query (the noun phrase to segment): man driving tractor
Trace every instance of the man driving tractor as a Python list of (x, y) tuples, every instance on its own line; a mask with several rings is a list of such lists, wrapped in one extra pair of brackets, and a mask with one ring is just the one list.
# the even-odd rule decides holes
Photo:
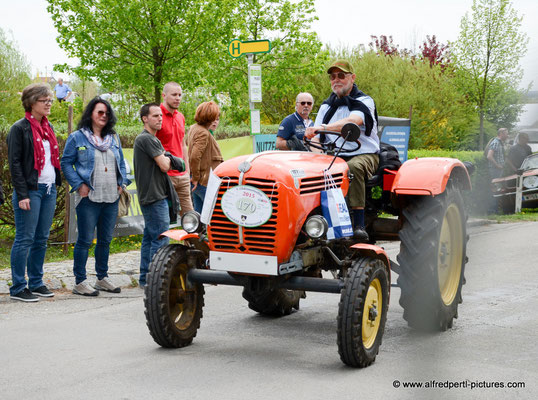
[(348, 195), (348, 200), (353, 219), (354, 237), (360, 241), (368, 241), (368, 235), (365, 229), (365, 179), (370, 178), (377, 170), (379, 163), (379, 139), (377, 133), (377, 110), (373, 99), (359, 90), (354, 83), (356, 76), (350, 63), (344, 60), (337, 60), (327, 70), (330, 80), (333, 93), (324, 101), (320, 107), (314, 126), (306, 129), (305, 137), (309, 139), (318, 136), (320, 142), (327, 140), (336, 140), (336, 145), (338, 149), (344, 140), (344, 139), (317, 131), (334, 131), (339, 132), (345, 124), (351, 122), (357, 124), (361, 130), (359, 141), (361, 145), (359, 149), (354, 142), (344, 142), (342, 150), (347, 153), (341, 156), (347, 163), (354, 178), (351, 182)]

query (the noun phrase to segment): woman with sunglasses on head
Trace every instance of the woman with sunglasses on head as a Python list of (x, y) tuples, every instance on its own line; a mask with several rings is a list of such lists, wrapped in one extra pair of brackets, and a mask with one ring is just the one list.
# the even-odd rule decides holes
[(189, 128), (188, 135), (188, 153), (191, 176), (192, 193), (194, 210), (201, 214), (203, 203), (211, 169), (215, 169), (223, 160), (218, 144), (212, 133), (218, 127), (220, 115), (220, 107), (213, 101), (202, 103), (197, 107), (194, 118), (196, 123)]
[(296, 98), (295, 111), (293, 114), (287, 116), (280, 124), (276, 140), (276, 150), (294, 150), (307, 151), (307, 150), (303, 143), (303, 139), (306, 128), (313, 125), (313, 121), (308, 117), (312, 110), (314, 101), (313, 96), (309, 93), (299, 93)]
[[(78, 232), (78, 238), (74, 248), (74, 265), (75, 285), (72, 293), (87, 296), (97, 296), (101, 290), (117, 294), (122, 290), (113, 284), (108, 276), (108, 268), (109, 250), (118, 211), (118, 202), (120, 194), (130, 182), (127, 178), (125, 163), (120, 141), (113, 128), (116, 122), (116, 118), (111, 106), (106, 100), (96, 97), (89, 102), (84, 111), (78, 126), (78, 130), (72, 133), (67, 140), (61, 162), (62, 170), (75, 195), (75, 202)], [(97, 228), (97, 241), (95, 251), (95, 267), (97, 279), (93, 287), (87, 279), (86, 266), (89, 249), (93, 241), (95, 228)]]
[[(19, 301), (32, 302), (38, 301), (39, 297), (50, 297), (54, 295), (43, 283), (43, 266), (47, 244), (56, 204), (56, 186), (61, 184), (59, 150), (53, 129), (47, 118), (50, 112), (53, 101), (53, 92), (47, 84), (38, 83), (27, 86), (22, 93), (22, 104), (25, 110), (25, 117), (14, 124), (11, 128), (7, 138), (9, 167), (14, 191), (12, 199), (15, 221), (15, 238), (11, 251), (12, 284), (10, 291), (11, 298)], [(28, 284), (25, 278), (25, 272), (28, 276)]]

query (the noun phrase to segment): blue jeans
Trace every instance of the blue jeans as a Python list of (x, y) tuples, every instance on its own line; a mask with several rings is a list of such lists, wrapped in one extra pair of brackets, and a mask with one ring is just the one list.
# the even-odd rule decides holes
[(166, 198), (144, 206), (140, 205), (143, 214), (145, 225), (141, 249), (140, 274), (139, 285), (146, 285), (146, 276), (149, 270), (149, 265), (153, 257), (159, 248), (169, 243), (169, 237), (164, 237), (159, 239), (160, 234), (168, 230), (170, 222), (169, 208)]
[(10, 288), (10, 294), (15, 295), (26, 288), (27, 284), (25, 277), (26, 271), (28, 275), (28, 288), (32, 290), (43, 286), (43, 266), (50, 229), (53, 219), (56, 203), (57, 190), (54, 184), (48, 188), (46, 184), (38, 184), (38, 190), (29, 190), (30, 210), (23, 210), (18, 207), (19, 200), (14, 190), (12, 200), (14, 211), (16, 233), (14, 242), (11, 251), (12, 286)]
[(110, 245), (113, 235), (113, 231), (116, 221), (118, 210), (118, 200), (113, 203), (102, 203), (92, 202), (87, 196), (81, 199), (76, 209), (77, 218), (78, 236), (74, 249), (74, 265), (73, 270), (76, 280), (77, 285), (86, 279), (86, 266), (89, 249), (93, 241), (95, 229), (97, 228), (97, 243), (95, 249), (95, 267), (97, 278), (102, 279), (107, 276)]
[[(199, 213), (201, 213), (202, 212), (203, 204), (206, 192), (207, 187), (200, 184), (198, 184), (196, 188), (197, 189), (192, 190), (193, 206), (195, 211)], [(193, 187), (192, 183), (191, 185), (191, 189)]]

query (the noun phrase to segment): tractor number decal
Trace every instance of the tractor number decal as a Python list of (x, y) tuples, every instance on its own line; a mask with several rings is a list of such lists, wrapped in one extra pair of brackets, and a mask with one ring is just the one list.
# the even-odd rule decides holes
[(222, 210), (229, 220), (238, 225), (245, 227), (256, 227), (262, 225), (269, 220), (272, 214), (272, 203), (264, 192), (257, 188), (247, 185), (240, 185), (227, 190), (223, 195), (221, 203)]

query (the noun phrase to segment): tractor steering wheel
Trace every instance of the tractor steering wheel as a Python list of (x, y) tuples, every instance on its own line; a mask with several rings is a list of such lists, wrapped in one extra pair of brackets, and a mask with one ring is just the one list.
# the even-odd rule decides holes
[[(361, 143), (359, 142), (360, 128), (355, 123), (348, 123), (343, 126), (341, 132), (338, 132), (326, 130), (318, 130), (316, 134), (331, 134), (336, 136), (333, 141), (318, 142), (314, 142), (310, 139), (303, 137), (305, 144), (309, 151), (313, 148), (320, 149), (325, 153), (331, 155), (337, 154), (338, 155), (345, 155), (354, 152), (361, 148)], [(342, 150), (343, 145), (347, 142), (354, 142), (356, 146), (355, 148)], [(336, 142), (340, 137), (345, 140), (339, 148), (337, 147)]]

